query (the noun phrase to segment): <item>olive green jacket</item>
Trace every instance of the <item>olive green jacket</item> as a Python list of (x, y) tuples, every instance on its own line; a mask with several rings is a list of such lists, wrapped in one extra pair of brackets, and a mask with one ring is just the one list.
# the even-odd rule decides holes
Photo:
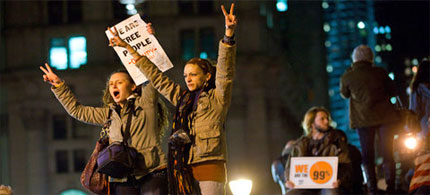
[[(131, 144), (130, 146), (136, 149), (139, 154), (137, 158), (136, 168), (133, 175), (142, 176), (155, 170), (166, 166), (166, 158), (159, 142), (159, 129), (157, 123), (157, 93), (153, 87), (149, 84), (142, 87), (142, 92), (141, 96), (137, 96), (134, 102), (134, 111), (135, 115), (132, 118), (130, 129)], [(117, 141), (122, 141), (121, 130), (125, 128), (129, 112), (128, 106), (124, 106), (119, 113), (116, 112), (113, 104), (103, 107), (99, 107), (85, 106), (79, 103), (75, 96), (67, 85), (63, 84), (57, 88), (52, 87), (52, 91), (68, 113), (71, 116), (83, 122), (96, 125), (103, 125), (107, 120), (109, 109), (112, 109), (111, 117), (111, 124), (108, 131), (109, 139), (110, 143)]]
[(363, 61), (352, 63), (352, 66), (345, 71), (340, 80), (340, 93), (345, 98), (349, 98), (349, 104), (350, 126), (352, 129), (382, 125), (399, 121), (399, 115), (394, 105), (390, 103), (390, 98), (397, 95), (394, 82), (389, 77), (387, 72), (383, 69), (379, 67), (376, 67), (371, 63)]
[[(211, 89), (207, 92), (202, 92), (198, 101), (198, 105), (193, 118), (189, 125), (191, 133), (195, 139), (190, 150), (190, 158), (188, 163), (192, 164), (212, 160), (226, 160), (227, 154), (226, 135), (224, 126), (227, 114), (231, 101), (233, 83), (233, 79), (235, 71), (235, 67), (236, 45), (231, 46), (220, 42), (219, 47), (218, 60), (215, 81), (216, 88)], [(137, 61), (137, 66), (148, 79), (155, 88), (175, 106), (178, 104), (181, 93), (184, 89), (179, 84), (175, 83), (166, 76), (151, 62), (144, 56)]]

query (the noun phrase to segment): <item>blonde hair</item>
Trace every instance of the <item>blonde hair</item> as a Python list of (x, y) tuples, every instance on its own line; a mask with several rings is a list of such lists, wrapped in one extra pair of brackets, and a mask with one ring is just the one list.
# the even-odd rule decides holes
[(10, 186), (0, 185), (0, 195), (13, 195), (13, 192)]
[[(104, 90), (103, 91), (103, 95), (102, 100), (104, 105), (106, 106), (110, 104), (110, 103), (114, 103), (114, 101), (110, 93), (109, 88), (109, 81), (112, 75), (113, 75), (117, 73), (123, 73), (127, 75), (127, 80), (128, 80), (133, 84), (135, 84), (129, 73), (124, 69), (120, 69), (111, 73), (108, 77), (106, 81), (106, 86)], [(136, 89), (132, 92), (140, 94), (139, 90), (142, 88), (138, 86), (136, 86)]]
[(323, 112), (327, 114), (329, 122), (330, 125), (331, 121), (331, 117), (330, 113), (326, 108), (322, 107), (311, 107), (306, 113), (302, 122), (302, 127), (306, 136), (309, 135), (312, 131), (312, 124), (314, 123), (316, 116), (318, 112)]
[[(157, 120), (159, 133), (158, 137), (158, 141), (161, 142), (161, 141), (164, 136), (166, 131), (167, 131), (169, 123), (168, 117), (169, 113), (167, 108), (163, 101), (159, 98), (158, 97), (157, 106)], [(123, 73), (127, 75), (127, 79), (133, 84), (135, 84), (129, 73), (124, 69), (120, 69), (111, 73), (108, 77), (106, 83), (106, 87), (103, 91), (103, 95), (102, 100), (104, 105), (107, 106), (112, 103), (114, 103), (114, 101), (110, 93), (109, 88), (109, 83), (110, 77), (114, 74), (119, 73)], [(134, 93), (141, 94), (141, 85), (137, 86), (136, 85), (136, 89), (132, 92)]]

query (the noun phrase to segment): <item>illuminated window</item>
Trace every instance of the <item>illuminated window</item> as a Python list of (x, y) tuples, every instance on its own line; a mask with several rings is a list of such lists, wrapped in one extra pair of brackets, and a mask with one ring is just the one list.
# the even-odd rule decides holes
[(380, 26), (379, 29), (379, 33), (381, 34), (385, 34), (385, 28), (382, 26)]
[(391, 33), (391, 28), (389, 26), (385, 26), (385, 32), (387, 33)]
[(79, 68), (82, 64), (83, 65), (87, 63), (86, 41), (86, 38), (82, 36), (78, 37), (72, 37), (69, 39), (70, 59), (70, 68), (75, 69), (75, 68)]
[(329, 32), (331, 29), (330, 25), (327, 23), (325, 23), (323, 27), (323, 28), (325, 32)]
[(386, 47), (387, 52), (388, 51), (392, 51), (392, 47), (391, 44), (387, 44)]
[(70, 189), (66, 190), (60, 193), (60, 195), (87, 195), (86, 193), (80, 190), (74, 189)]
[(393, 72), (391, 72), (387, 75), (392, 79), (390, 80), (394, 80), (395, 76)]
[(374, 34), (378, 34), (379, 32), (378, 27), (374, 27), (373, 30)]
[(322, 8), (327, 9), (329, 8), (329, 4), (325, 1), (323, 1), (322, 4)]
[(396, 104), (397, 100), (396, 97), (392, 97), (391, 96), (390, 101), (392, 104)]
[(208, 54), (205, 52), (201, 52), (200, 54), (200, 58), (203, 58), (204, 59), (208, 58)]
[(365, 24), (365, 23), (361, 21), (357, 23), (357, 27), (360, 29), (364, 29), (366, 25)]
[(284, 12), (288, 10), (288, 7), (287, 0), (277, 0), (276, 6), (277, 10), (277, 11), (282, 12)]
[(75, 37), (70, 37), (68, 40), (64, 38), (55, 38), (51, 39), (51, 46), (49, 56), (50, 65), (58, 70), (64, 70), (68, 68), (72, 69), (76, 69), (83, 65), (87, 63), (86, 39), (84, 36), (79, 36)]
[(326, 70), (329, 74), (330, 73), (333, 71), (333, 66), (329, 65), (326, 66)]
[(382, 49), (380, 45), (376, 45), (375, 47), (375, 51), (378, 52), (380, 52)]

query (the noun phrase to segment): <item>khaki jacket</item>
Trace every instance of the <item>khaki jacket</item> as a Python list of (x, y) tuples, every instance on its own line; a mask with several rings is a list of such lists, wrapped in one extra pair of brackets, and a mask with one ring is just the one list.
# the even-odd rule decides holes
[[(217, 70), (215, 80), (216, 89), (212, 89), (207, 92), (202, 92), (198, 101), (197, 110), (193, 114), (195, 116), (189, 125), (191, 133), (196, 136), (190, 151), (190, 156), (189, 163), (192, 164), (212, 160), (226, 160), (227, 155), (225, 127), (224, 126), (229, 106), (231, 102), (233, 79), (235, 71), (235, 67), (236, 45), (231, 46), (220, 42), (219, 47)], [(179, 84), (175, 83), (166, 76), (151, 62), (145, 56), (137, 61), (137, 66), (157, 90), (175, 106), (178, 104), (181, 92), (184, 90)]]
[[(135, 148), (139, 154), (137, 158), (137, 166), (133, 174), (137, 176), (142, 176), (162, 167), (165, 167), (167, 163), (165, 155), (161, 148), (158, 137), (159, 137), (157, 122), (157, 95), (155, 89), (149, 84), (142, 87), (142, 92), (141, 96), (137, 96), (134, 102), (135, 114), (132, 118), (130, 129), (131, 144), (130, 146)], [(120, 114), (116, 112), (113, 104), (105, 107), (99, 107), (85, 106), (80, 104), (71, 90), (66, 84), (64, 84), (57, 88), (53, 87), (52, 91), (68, 113), (71, 116), (83, 122), (96, 125), (103, 125), (107, 120), (109, 109), (112, 109), (111, 118), (111, 124), (109, 128), (109, 138), (110, 143), (114, 141), (122, 141), (120, 129), (125, 129), (127, 118), (129, 112), (126, 105), (121, 109)]]
[(387, 72), (382, 68), (373, 66), (370, 62), (359, 61), (352, 64), (352, 66), (347, 69), (341, 78), (340, 85), (340, 93), (345, 98), (350, 98), (349, 104), (350, 106), (349, 110), (350, 114), (350, 124), (351, 128), (360, 128), (381, 125), (394, 122), (399, 120), (399, 116), (394, 105), (390, 103), (390, 98), (396, 95), (396, 91), (394, 83), (388, 76)]

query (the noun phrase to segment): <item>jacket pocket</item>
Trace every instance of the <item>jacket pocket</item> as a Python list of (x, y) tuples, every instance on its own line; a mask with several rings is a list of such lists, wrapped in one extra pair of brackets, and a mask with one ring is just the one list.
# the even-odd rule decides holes
[(139, 150), (138, 151), (140, 155), (138, 155), (139, 157), (137, 162), (139, 167), (147, 169), (150, 169), (155, 167), (159, 165), (160, 160), (159, 158), (158, 151), (157, 147), (146, 147), (148, 148), (143, 148)]
[(197, 135), (196, 143), (197, 149), (197, 154), (200, 156), (210, 156), (215, 155), (219, 153), (221, 148), (221, 141), (220, 132), (218, 129), (214, 129), (210, 131), (199, 132)]

